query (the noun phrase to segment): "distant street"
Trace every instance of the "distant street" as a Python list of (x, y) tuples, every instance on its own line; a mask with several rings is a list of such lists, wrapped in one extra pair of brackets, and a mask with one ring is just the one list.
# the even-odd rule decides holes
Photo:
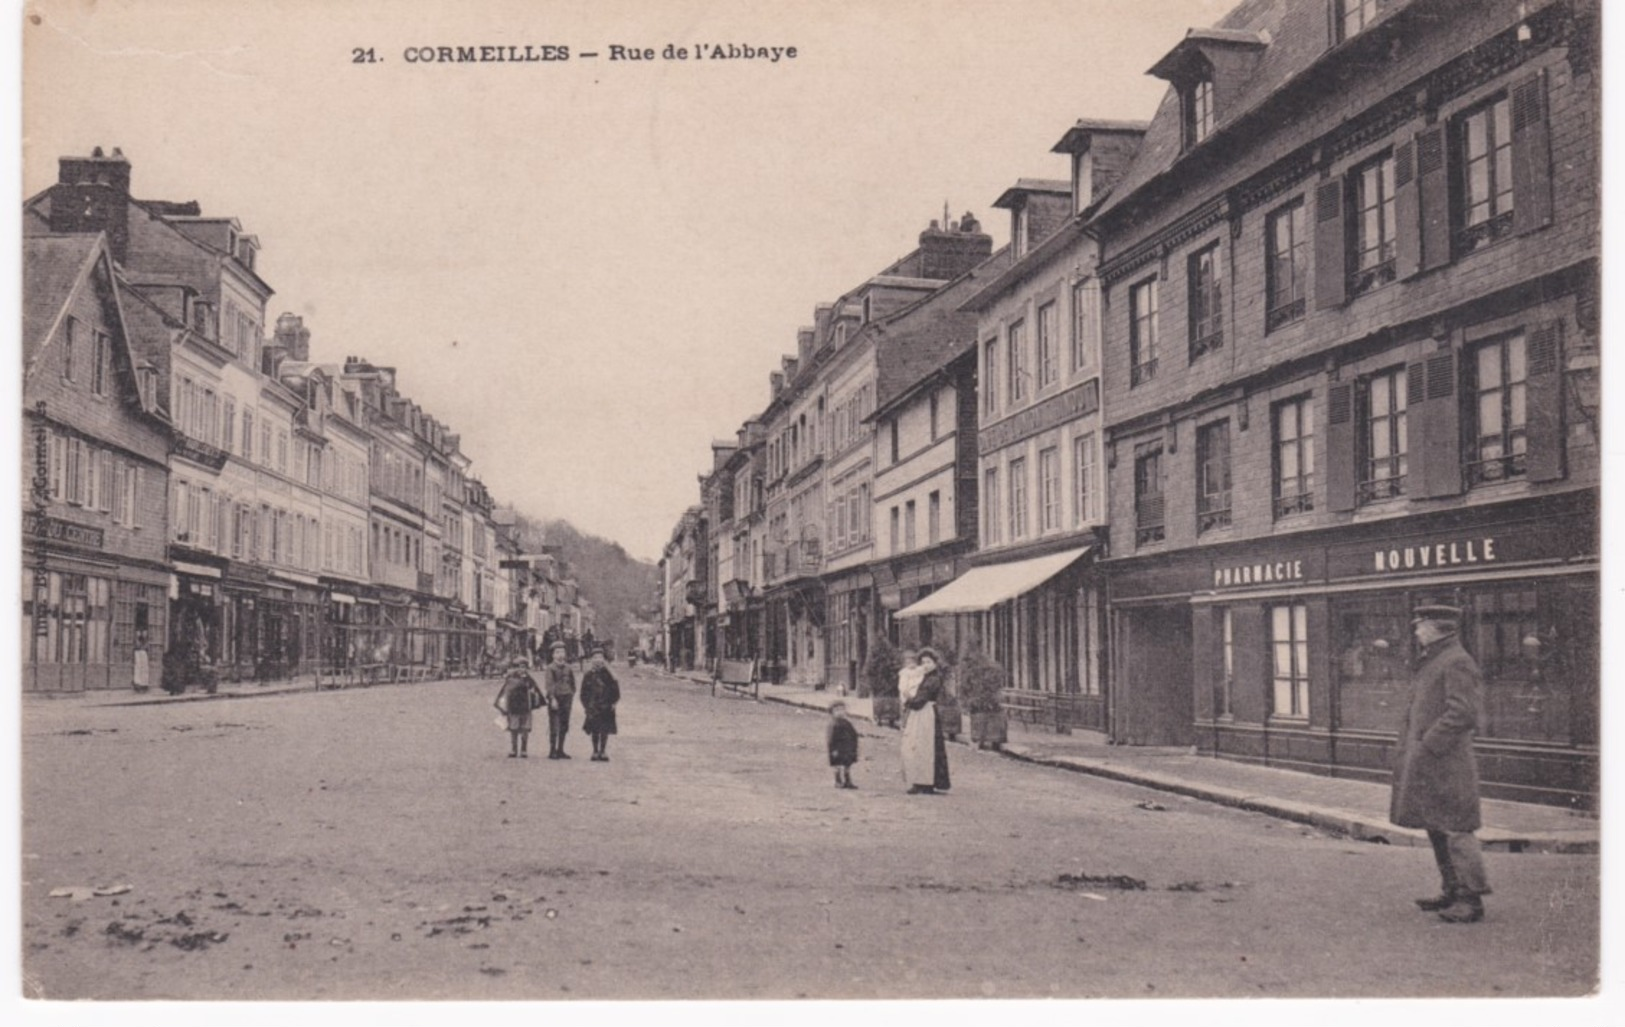
[[(23, 951), (26, 994), (59, 999), (772, 998), (1573, 995), (1589, 992), (1598, 960), (1597, 856), (1489, 854), (1489, 919), (1475, 926), (1447, 925), (1410, 904), (1437, 887), (1427, 850), (1351, 842), (1278, 820), (950, 746), (953, 792), (936, 798), (903, 795), (896, 734), (864, 724), (856, 791), (835, 791), (824, 757), (822, 717), (781, 705), (711, 697), (701, 685), (617, 665), (625, 694), (608, 764), (590, 762), (577, 711), (569, 762), (547, 761), (545, 728), (527, 760), (506, 759), (507, 737), (494, 723), (495, 681), (464, 681), (156, 706), (91, 708), (72, 700), (23, 702)], [(48, 897), (52, 888), (129, 885), (120, 895)]]

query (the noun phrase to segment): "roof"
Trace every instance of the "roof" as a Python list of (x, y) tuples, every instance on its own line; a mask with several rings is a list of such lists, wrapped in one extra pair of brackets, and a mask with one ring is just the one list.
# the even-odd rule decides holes
[(52, 336), (80, 282), (105, 249), (104, 237), (99, 234), (47, 235), (25, 237), (22, 258), (24, 284), (22, 292), (24, 367), (30, 370), (39, 351)]
[(1075, 123), (1052, 148), (1051, 152), (1060, 153), (1078, 153), (1086, 150), (1090, 139), (1093, 135), (1107, 133), (1143, 134), (1149, 127), (1150, 122), (1084, 118), (1078, 119)]
[(1070, 181), (1049, 179), (1019, 178), (1014, 186), (1006, 189), (992, 205), (994, 208), (1010, 209), (1018, 200), (1035, 193), (1070, 195), (1072, 186)]
[(997, 251), (975, 268), (949, 283), (930, 297), (881, 321), (876, 348), (876, 414), (911, 391), (920, 383), (974, 347), (976, 339), (977, 319), (975, 314), (961, 310), (964, 300), (990, 275), (996, 274), (1006, 265), (1009, 249), (1008, 245)]

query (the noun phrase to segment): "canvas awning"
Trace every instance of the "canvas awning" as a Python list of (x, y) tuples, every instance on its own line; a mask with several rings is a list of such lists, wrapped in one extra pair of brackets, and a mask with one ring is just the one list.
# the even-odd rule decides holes
[(899, 618), (981, 612), (1039, 586), (1088, 553), (1091, 547), (1085, 546), (1036, 558), (973, 568), (942, 588), (894, 614)]

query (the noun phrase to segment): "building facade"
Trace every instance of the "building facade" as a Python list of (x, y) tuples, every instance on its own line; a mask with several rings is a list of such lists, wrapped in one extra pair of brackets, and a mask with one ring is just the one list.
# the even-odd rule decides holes
[(1090, 224), (1100, 241), (1111, 547), (1106, 565), (1112, 614), (1112, 732), (1119, 741), (1189, 745), (1232, 759), (1384, 779), (1406, 693), (1409, 608), (1420, 599), (1450, 600), (1467, 610), (1462, 639), (1485, 671), (1487, 715), (1476, 745), (1488, 795), (1587, 805), (1596, 792), (1598, 687), (1597, 396), (1598, 119), (1596, 5), (1588, 2), (1445, 4), (1281, 1), (1242, 4), (1214, 30), (1194, 30), (1151, 70), (1171, 84), (1133, 165)]

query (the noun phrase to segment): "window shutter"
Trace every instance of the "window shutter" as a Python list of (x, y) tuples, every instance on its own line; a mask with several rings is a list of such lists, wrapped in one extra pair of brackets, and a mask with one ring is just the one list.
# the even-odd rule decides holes
[(1329, 387), (1325, 454), (1328, 509), (1335, 512), (1346, 512), (1355, 509), (1357, 480), (1356, 440), (1357, 434), (1354, 413), (1354, 392), (1352, 383), (1338, 383)]
[[(1420, 217), (1420, 249), (1421, 271), (1431, 270), (1449, 263), (1451, 248), (1451, 228), (1448, 165), (1448, 152), (1444, 126), (1436, 126), (1419, 133), (1415, 138), (1416, 187)], [(1402, 227), (1400, 233), (1402, 239), (1405, 231)]]
[(1397, 256), (1396, 263), (1397, 277), (1402, 280), (1412, 278), (1422, 270), (1421, 238), (1421, 216), (1419, 192), (1415, 171), (1415, 142), (1405, 142), (1394, 149), (1396, 237)]
[(1210, 719), (1217, 714), (1213, 704), (1214, 682), (1222, 673), (1222, 654), (1219, 647), (1220, 634), (1214, 621), (1223, 614), (1219, 607), (1204, 608), (1198, 607), (1192, 615), (1192, 645), (1195, 658), (1192, 663), (1194, 673), (1195, 711), (1197, 718)]
[(1545, 482), (1564, 478), (1566, 449), (1563, 410), (1563, 378), (1561, 344), (1561, 322), (1554, 321), (1534, 327), (1527, 336), (1526, 434), (1527, 440), (1526, 473), (1530, 482)]
[[(1447, 352), (1429, 358), (1420, 365), (1422, 382), (1423, 402), (1418, 406), (1408, 406), (1410, 480), (1417, 485), (1412, 494), (1423, 497), (1439, 497), (1457, 495), (1462, 491), (1462, 480), (1459, 402), (1457, 398), (1455, 353)], [(1412, 372), (1408, 372), (1408, 402), (1410, 390)], [(1419, 455), (1421, 467), (1416, 466)]]
[(1343, 211), (1343, 183), (1339, 178), (1321, 183), (1316, 192), (1315, 262), (1315, 285), (1316, 305), (1319, 310), (1342, 306), (1346, 299), (1346, 244)]
[(1519, 235), (1550, 225), (1553, 217), (1549, 118), (1544, 72), (1537, 71), (1511, 87), (1511, 99), (1514, 229)]

